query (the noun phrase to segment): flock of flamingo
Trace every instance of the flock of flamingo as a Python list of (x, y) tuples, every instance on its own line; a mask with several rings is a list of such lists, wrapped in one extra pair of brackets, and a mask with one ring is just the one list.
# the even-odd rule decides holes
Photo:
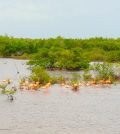
[[(109, 79), (105, 80), (101, 80), (98, 82), (95, 80), (90, 81), (86, 82), (69, 82), (65, 81), (60, 83), (59, 85), (63, 87), (73, 89), (71, 90), (77, 91), (80, 87), (85, 86), (94, 86), (98, 87), (100, 85), (104, 86), (108, 86), (112, 84), (112, 81)], [(22, 90), (26, 89), (27, 90), (34, 90), (43, 89), (47, 89), (52, 85), (51, 82), (49, 82), (46, 84), (44, 86), (39, 83), (41, 82), (36, 82), (32, 81), (34, 82), (30, 82), (27, 80), (23, 80), (25, 81), (20, 81), (20, 86), (18, 87)]]
[[(18, 87), (12, 86), (11, 88), (7, 89), (6, 87), (12, 83), (12, 80), (10, 79), (5, 79), (7, 80), (3, 80), (2, 83), (3, 84), (0, 84), (1, 93), (6, 94), (14, 94), (18, 89), (23, 90), (38, 90), (45, 89), (49, 89), (52, 84), (51, 83), (51, 82), (46, 83), (45, 85), (41, 85), (40, 82), (36, 81), (38, 82), (31, 82), (27, 80), (22, 80), (19, 82), (19, 86)], [(65, 81), (58, 84), (62, 87), (67, 88), (68, 88), (74, 91), (78, 91), (81, 87), (86, 86), (98, 87), (101, 86), (107, 86), (107, 87), (112, 84), (112, 82), (109, 78), (108, 80), (101, 80), (98, 82), (95, 80), (90, 81), (86, 82), (85, 81), (83, 82), (69, 82)]]

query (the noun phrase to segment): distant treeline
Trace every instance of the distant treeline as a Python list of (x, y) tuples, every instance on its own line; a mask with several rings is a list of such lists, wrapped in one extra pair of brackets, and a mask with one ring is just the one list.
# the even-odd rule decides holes
[(17, 38), (5, 36), (0, 36), (0, 56), (3, 57), (25, 58), (31, 59), (30, 64), (40, 65), (51, 69), (66, 69), (71, 70), (84, 69), (88, 67), (88, 63), (91, 61), (98, 61), (115, 62), (119, 62), (120, 60), (120, 38), (115, 39), (111, 38), (104, 38), (100, 37), (87, 39), (67, 39), (60, 36), (56, 38), (42, 39), (31, 39), (25, 38), (27, 39), (21, 38)]

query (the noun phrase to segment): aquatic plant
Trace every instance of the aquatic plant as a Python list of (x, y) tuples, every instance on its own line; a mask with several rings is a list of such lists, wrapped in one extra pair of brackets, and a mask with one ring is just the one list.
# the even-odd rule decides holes
[(74, 83), (78, 83), (80, 81), (81, 75), (78, 73), (72, 73), (72, 75), (71, 82)]
[(52, 85), (53, 84), (59, 83), (59, 77), (52, 77), (54, 76), (50, 77), (50, 81)]
[(2, 90), (1, 93), (2, 94), (7, 94), (5, 95), (14, 94), (17, 92), (15, 90), (7, 89), (6, 90)]
[(83, 76), (83, 80), (86, 81), (88, 81), (92, 79), (92, 74), (90, 74), (90, 70), (84, 70), (84, 72), (82, 76)]
[(16, 93), (17, 89), (16, 87), (13, 87), (9, 89), (7, 88), (9, 84), (0, 84), (0, 88), (3, 90), (1, 90), (1, 94), (12, 94)]
[(63, 75), (59, 75), (61, 76), (56, 77), (57, 81), (57, 83), (62, 84), (60, 83), (65, 83), (66, 81), (65, 77)]
[(108, 80), (114, 81), (115, 79), (115, 75), (114, 71), (112, 67), (109, 63), (105, 63), (101, 64), (97, 63), (99, 64), (95, 64), (92, 66), (93, 67), (91, 68), (97, 72), (97, 78), (101, 80), (107, 80), (110, 79)]
[(49, 82), (50, 80), (50, 76), (44, 68), (40, 66), (36, 66), (32, 68), (32, 74), (30, 76), (30, 80), (37, 82), (39, 82), (41, 84), (45, 84)]
[(0, 84), (0, 88), (4, 90), (6, 89), (7, 85), (8, 84)]

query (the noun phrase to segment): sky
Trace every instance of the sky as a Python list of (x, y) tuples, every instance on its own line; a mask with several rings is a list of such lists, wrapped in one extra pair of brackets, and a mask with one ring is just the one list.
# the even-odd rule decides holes
[(0, 35), (4, 35), (6, 34), (10, 36), (29, 38), (45, 38), (56, 37), (60, 35), (66, 38), (80, 38), (101, 37), (111, 37), (115, 38), (120, 37), (120, 0), (0, 0)]

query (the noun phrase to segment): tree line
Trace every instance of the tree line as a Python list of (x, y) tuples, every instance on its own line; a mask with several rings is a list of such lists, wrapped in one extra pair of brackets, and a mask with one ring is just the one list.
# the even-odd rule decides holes
[(18, 38), (6, 36), (0, 36), (0, 56), (3, 57), (30, 59), (30, 60), (29, 64), (42, 66), (43, 67), (50, 69), (59, 69), (76, 70), (85, 69), (89, 67), (89, 62), (94, 61), (115, 62), (119, 62), (120, 60), (120, 38), (115, 39), (113, 38), (106, 38), (98, 37), (86, 39), (81, 39), (75, 38), (77, 39), (68, 38), (64, 38), (60, 36), (56, 37), (57, 38), (41, 39), (40, 39)]

